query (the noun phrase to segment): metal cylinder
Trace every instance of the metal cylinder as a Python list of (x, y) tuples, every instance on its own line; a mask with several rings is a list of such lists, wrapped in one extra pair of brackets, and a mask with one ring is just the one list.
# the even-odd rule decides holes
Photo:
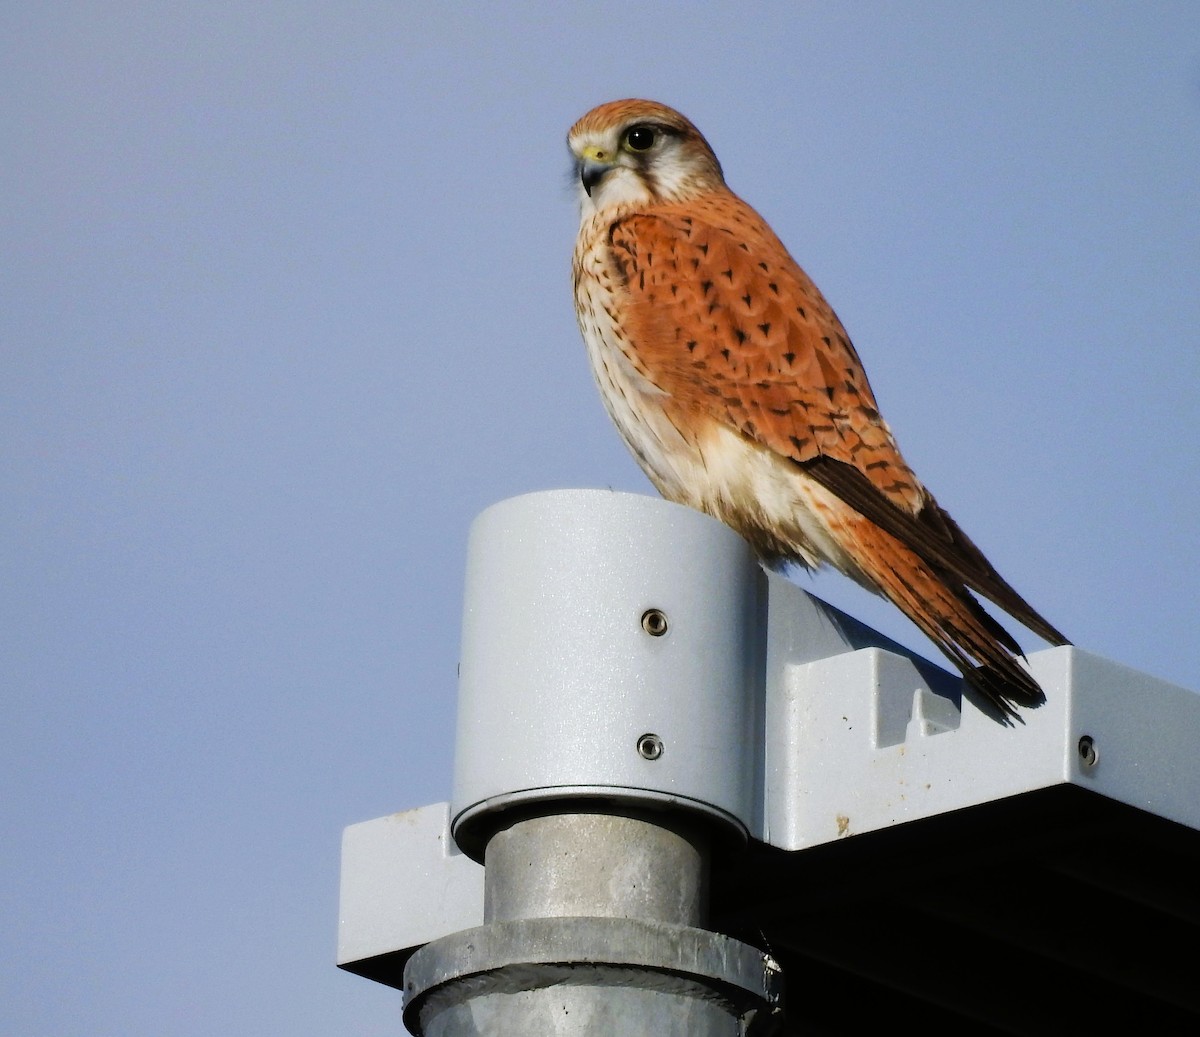
[(411, 958), (405, 971), (405, 1024), (416, 1037), (756, 1037), (775, 1030), (775, 1010), (780, 998), (780, 974), (771, 959), (743, 943), (699, 929), (617, 918), (547, 918), (497, 923), (452, 935), (423, 947)]
[(664, 812), (653, 819), (590, 812), (551, 815), (526, 819), (499, 832), (488, 842), (485, 860), (485, 922), (502, 922), (525, 918), (583, 916), (641, 918), (681, 926), (700, 926), (705, 922), (708, 872), (708, 837), (702, 830)]
[(543, 803), (585, 798), (702, 814), (736, 840), (755, 828), (760, 803), (757, 750), (762, 714), (766, 579), (748, 545), (728, 527), (691, 509), (629, 494), (580, 490), (537, 493), (507, 500), (484, 511), (472, 526), (466, 572), (452, 815), (454, 839), (475, 860), (500, 819)]
[(780, 997), (781, 978), (770, 957), (752, 947), (705, 929), (710, 836), (690, 812), (601, 812), (584, 804), (563, 802), (562, 811), (514, 820), (491, 837), (485, 851), (485, 925), (428, 944), (411, 957), (405, 971), (405, 1024), (419, 1037), (501, 1037), (514, 1034), (553, 1037), (665, 1037), (734, 1037), (767, 1031)]
[(725, 527), (695, 512), (617, 493), (576, 491), (529, 495), (493, 507), (475, 522), (469, 555), (459, 698), (453, 833), (461, 850), (485, 864), (484, 925), (435, 940), (415, 952), (405, 967), (405, 1024), (418, 1037), (734, 1037), (761, 1032), (778, 1005), (780, 977), (770, 958), (755, 948), (705, 929), (711, 839), (736, 840), (753, 827), (760, 802), (755, 734), (760, 723), (766, 581), (744, 542)]

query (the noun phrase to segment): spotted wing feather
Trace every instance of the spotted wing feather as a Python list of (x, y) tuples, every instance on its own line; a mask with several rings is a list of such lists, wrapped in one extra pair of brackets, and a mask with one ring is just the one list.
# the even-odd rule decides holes
[(852, 509), (853, 517), (830, 528), (870, 581), (914, 620), (990, 697), (1027, 703), (1041, 700), (1041, 690), (1015, 660), (1020, 647), (969, 595), (968, 588), (991, 600), (1048, 641), (1065, 644), (1065, 638), (1013, 590), (922, 485), (906, 463), (878, 409), (862, 365), (842, 325), (820, 293), (759, 216), (728, 192), (619, 217), (608, 232), (611, 254), (627, 294), (626, 326), (638, 345), (638, 361), (649, 379), (679, 407), (724, 424), (786, 459)]

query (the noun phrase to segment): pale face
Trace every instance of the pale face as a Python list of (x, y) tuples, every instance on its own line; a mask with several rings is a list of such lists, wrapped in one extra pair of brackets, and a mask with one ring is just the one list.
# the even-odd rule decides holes
[(691, 123), (672, 110), (649, 102), (618, 102), (592, 112), (572, 128), (567, 141), (576, 163), (578, 193), (584, 220), (598, 212), (616, 207), (640, 206), (656, 202), (679, 200), (723, 184), (719, 166), (708, 144)]

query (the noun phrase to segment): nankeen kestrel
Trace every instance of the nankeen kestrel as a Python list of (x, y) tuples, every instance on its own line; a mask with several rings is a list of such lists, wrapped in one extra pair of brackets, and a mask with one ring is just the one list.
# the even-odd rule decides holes
[(767, 563), (790, 561), (814, 568), (826, 562), (895, 603), (953, 661), (969, 682), (1007, 713), (1045, 701), (1041, 688), (1020, 662), (1021, 649), (1011, 635), (981, 607), (972, 592), (993, 602), (1051, 644), (1067, 640), (1010, 587), (925, 488), (905, 461), (879, 410), (858, 356), (837, 316), (760, 215), (727, 188), (718, 160), (704, 137), (683, 115), (658, 103), (633, 99), (606, 103), (583, 116), (567, 135), (578, 173), (581, 225), (573, 260), (576, 314), (605, 406), (637, 461), (663, 496), (715, 516), (743, 535)]

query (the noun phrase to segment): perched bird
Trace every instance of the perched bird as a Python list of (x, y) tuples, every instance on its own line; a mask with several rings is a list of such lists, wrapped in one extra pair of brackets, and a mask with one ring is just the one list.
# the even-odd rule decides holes
[(638, 462), (663, 496), (715, 516), (743, 535), (769, 565), (792, 561), (814, 569), (826, 562), (896, 604), (1006, 716), (1044, 701), (1043, 691), (1022, 663), (1019, 643), (975, 600), (978, 593), (1053, 645), (1068, 643), (999, 574), (926, 489), (903, 458), (879, 410), (859, 358), (836, 314), (759, 214), (727, 188), (718, 159), (701, 133), (679, 112), (652, 101), (629, 99), (602, 104), (582, 117), (567, 135), (577, 174), (582, 221), (572, 263), (577, 318), (606, 409)]

